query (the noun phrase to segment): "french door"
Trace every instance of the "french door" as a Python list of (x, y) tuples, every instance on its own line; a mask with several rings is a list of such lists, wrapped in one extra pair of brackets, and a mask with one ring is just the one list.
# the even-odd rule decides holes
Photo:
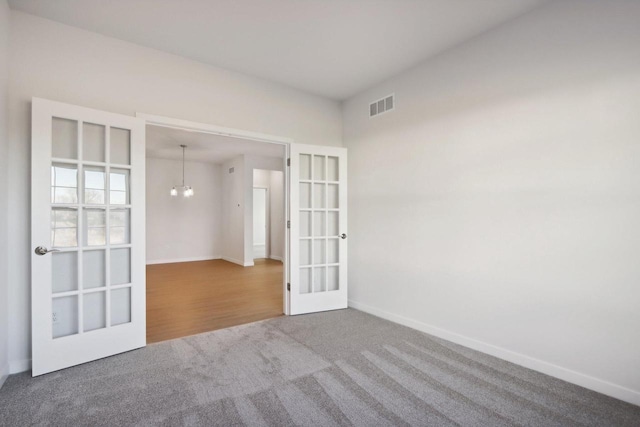
[(32, 108), (32, 372), (35, 376), (145, 346), (145, 185), (145, 121), (141, 119), (35, 98)]
[(347, 302), (347, 150), (343, 148), (291, 144), (290, 157), (290, 315), (346, 308)]

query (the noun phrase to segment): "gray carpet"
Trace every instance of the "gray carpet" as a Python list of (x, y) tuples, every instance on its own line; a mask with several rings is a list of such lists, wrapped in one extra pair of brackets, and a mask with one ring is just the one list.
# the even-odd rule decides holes
[(410, 425), (446, 426), (453, 425), (484, 426), (528, 425), (545, 426), (563, 425), (640, 426), (640, 408), (354, 310), (353, 309), (311, 315), (279, 318), (152, 345), (145, 348), (33, 379), (27, 372), (9, 377), (0, 392), (0, 426), (44, 425), (223, 425), (405, 426)]

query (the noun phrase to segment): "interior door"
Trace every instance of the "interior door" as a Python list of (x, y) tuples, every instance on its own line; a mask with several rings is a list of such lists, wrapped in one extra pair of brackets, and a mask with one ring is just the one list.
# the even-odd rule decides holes
[(35, 376), (141, 347), (146, 345), (145, 288), (145, 121), (141, 119), (35, 98), (32, 105), (32, 372)]
[(347, 150), (343, 148), (291, 144), (290, 159), (290, 314), (299, 314), (346, 308), (347, 302)]

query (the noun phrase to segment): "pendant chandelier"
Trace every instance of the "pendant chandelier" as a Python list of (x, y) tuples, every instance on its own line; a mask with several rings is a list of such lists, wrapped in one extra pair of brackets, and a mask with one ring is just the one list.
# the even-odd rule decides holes
[(191, 197), (195, 194), (192, 188), (193, 187), (185, 185), (185, 153), (186, 145), (179, 145), (182, 149), (182, 186), (173, 186), (170, 192), (171, 196), (178, 196), (178, 189), (182, 192), (183, 197)]

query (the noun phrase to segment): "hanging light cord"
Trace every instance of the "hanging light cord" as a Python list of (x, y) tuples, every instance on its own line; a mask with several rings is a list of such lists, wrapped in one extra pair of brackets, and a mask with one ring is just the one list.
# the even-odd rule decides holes
[(184, 189), (185, 185), (185, 151), (186, 145), (181, 145), (183, 153), (182, 178), (182, 186)]

